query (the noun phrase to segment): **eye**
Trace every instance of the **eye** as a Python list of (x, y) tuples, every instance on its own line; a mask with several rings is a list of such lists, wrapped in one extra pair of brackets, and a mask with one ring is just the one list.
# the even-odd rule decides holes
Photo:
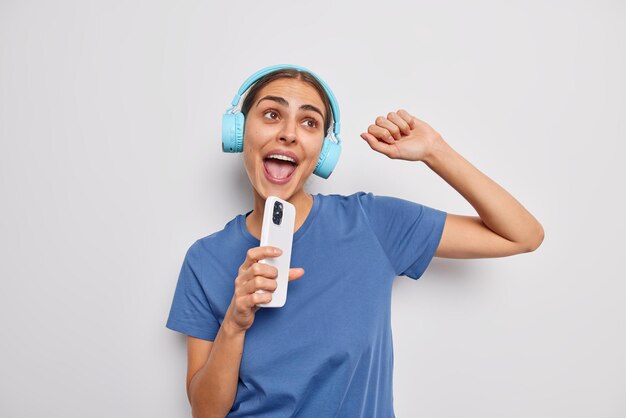
[(263, 114), (264, 117), (270, 119), (275, 119), (278, 117), (278, 113), (274, 110), (270, 110), (272, 109), (265, 111)]
[(312, 128), (317, 128), (318, 124), (317, 120), (316, 120), (312, 118), (309, 118), (304, 121), (307, 127)]

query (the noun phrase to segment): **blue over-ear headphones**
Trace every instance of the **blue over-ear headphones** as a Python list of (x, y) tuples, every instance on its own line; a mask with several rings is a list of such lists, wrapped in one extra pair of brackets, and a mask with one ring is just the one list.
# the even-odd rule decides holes
[(243, 94), (257, 81), (264, 76), (276, 70), (288, 68), (307, 72), (314, 76), (320, 83), (323, 87), (329, 99), (332, 112), (332, 119), (331, 126), (324, 139), (322, 148), (314, 173), (323, 178), (328, 178), (337, 164), (341, 151), (341, 141), (339, 137), (340, 127), (340, 116), (338, 104), (334, 95), (330, 89), (323, 80), (306, 68), (294, 65), (275, 65), (259, 70), (247, 79), (239, 89), (231, 103), (231, 107), (227, 109), (222, 119), (222, 148), (224, 152), (243, 152), (244, 115), (236, 108)]

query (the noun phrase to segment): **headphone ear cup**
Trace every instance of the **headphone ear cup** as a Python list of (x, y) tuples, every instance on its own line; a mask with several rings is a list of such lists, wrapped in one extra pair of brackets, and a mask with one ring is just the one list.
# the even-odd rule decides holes
[(228, 113), (224, 114), (222, 120), (222, 148), (224, 152), (236, 153), (243, 151), (243, 138), (244, 116), (241, 112), (232, 114)]
[(326, 179), (331, 175), (339, 159), (341, 152), (341, 145), (332, 141), (327, 136), (324, 140), (318, 161), (313, 173), (325, 179)]

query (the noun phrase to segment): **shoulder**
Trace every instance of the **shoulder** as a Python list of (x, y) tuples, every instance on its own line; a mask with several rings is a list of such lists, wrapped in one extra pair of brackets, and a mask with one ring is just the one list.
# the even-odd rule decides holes
[(371, 192), (359, 191), (349, 195), (335, 194), (324, 195), (320, 194), (316, 195), (321, 201), (323, 206), (326, 211), (330, 210), (334, 211), (341, 210), (351, 212), (356, 210), (365, 212), (366, 215), (373, 211), (394, 211), (409, 206), (413, 208), (422, 206), (421, 204), (406, 200), (401, 198), (384, 195), (378, 195)]
[(201, 259), (211, 258), (215, 254), (222, 253), (226, 247), (230, 247), (241, 244), (242, 240), (240, 230), (239, 232), (241, 219), (244, 215), (238, 215), (231, 220), (220, 230), (200, 238), (191, 244), (186, 253), (186, 259), (191, 262)]
[(402, 198), (385, 195), (377, 195), (371, 192), (366, 192), (360, 191), (349, 195), (332, 195), (328, 196), (331, 200), (336, 208), (343, 208), (343, 212), (347, 213), (350, 216), (356, 216), (363, 215), (373, 223), (386, 224), (390, 222), (405, 222), (426, 221), (432, 218), (436, 218), (435, 221), (439, 222), (445, 219), (446, 212), (434, 208), (423, 204)]
[(378, 195), (371, 192), (359, 191), (349, 195), (335, 194), (323, 195), (319, 195), (325, 203), (327, 202), (332, 205), (348, 207), (357, 206), (361, 207), (380, 206), (395, 206), (413, 202), (400, 198), (384, 195)]
[(421, 211), (422, 205), (404, 199), (383, 195), (377, 195), (371, 192), (359, 191), (349, 195), (334, 194), (328, 195), (321, 195), (321, 211), (325, 219), (334, 219), (338, 220), (347, 218), (352, 219), (363, 218), (368, 220), (367, 223), (376, 222), (380, 222), (398, 216), (405, 217), (408, 215), (412, 215)]
[(359, 191), (348, 195), (338, 194), (331, 194), (325, 195), (321, 194), (315, 195), (320, 198), (324, 205), (339, 206), (348, 207), (357, 205), (361, 205), (362, 202), (377, 197), (379, 197), (370, 192)]
[(356, 211), (361, 211), (361, 199), (368, 194), (367, 193), (360, 191), (349, 195), (337, 194), (317, 194), (316, 197), (319, 201), (320, 212), (323, 213), (325, 218), (341, 216), (353, 216)]

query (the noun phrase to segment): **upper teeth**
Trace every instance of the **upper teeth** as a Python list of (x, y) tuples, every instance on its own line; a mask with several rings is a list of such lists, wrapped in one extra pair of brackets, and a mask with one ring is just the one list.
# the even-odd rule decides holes
[(270, 155), (266, 158), (273, 158), (290, 162), (295, 163), (295, 161), (293, 158), (283, 155)]

